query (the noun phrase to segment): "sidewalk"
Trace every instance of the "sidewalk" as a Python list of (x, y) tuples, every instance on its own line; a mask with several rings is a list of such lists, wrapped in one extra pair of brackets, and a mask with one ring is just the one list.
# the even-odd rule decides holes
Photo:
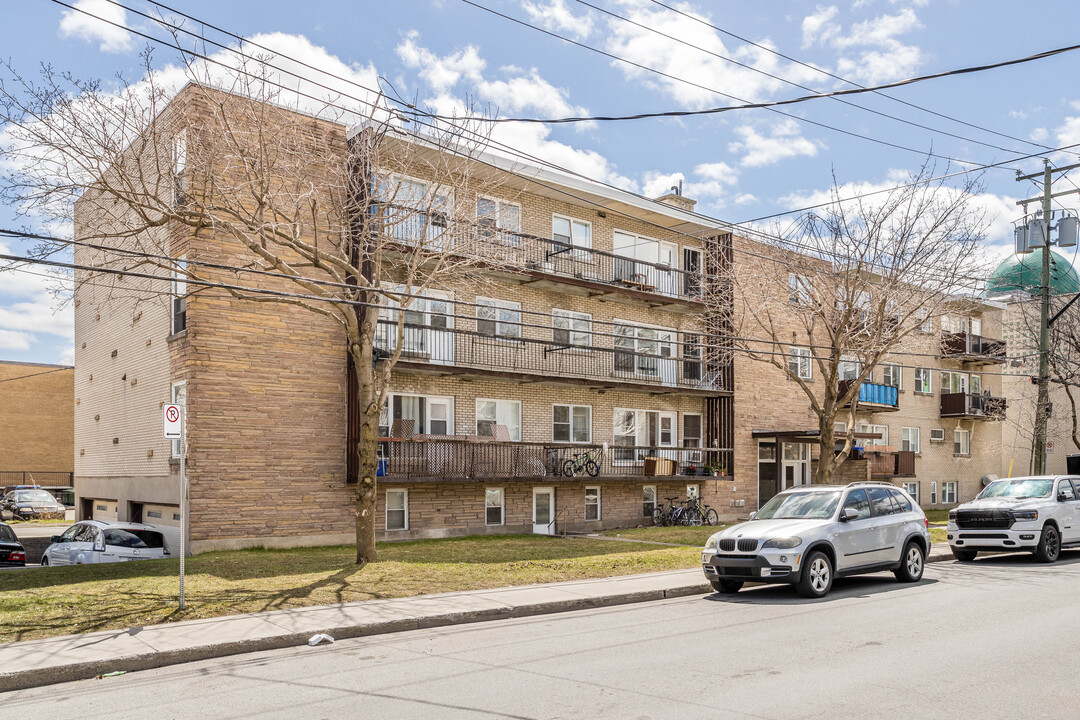
[[(337, 639), (626, 604), (712, 592), (699, 568), (668, 572), (477, 591), (471, 591), (275, 611), (25, 641), (0, 645), (0, 692), (91, 678), (114, 671), (134, 671), (237, 654), (304, 645), (315, 633), (325, 633)], [(933, 546), (927, 562), (952, 559), (947, 546)]]

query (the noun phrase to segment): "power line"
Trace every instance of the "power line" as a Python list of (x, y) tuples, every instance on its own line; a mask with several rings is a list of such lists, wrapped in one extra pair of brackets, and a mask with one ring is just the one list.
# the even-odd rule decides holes
[[(993, 135), (1047, 149), (1044, 145), (993, 130), (901, 99), (895, 96), (882, 92), (887, 86), (864, 86), (814, 65), (805, 62), (731, 32), (714, 24), (658, 0), (649, 0), (654, 4), (713, 29), (725, 35), (826, 76), (880, 96), (898, 103)], [(920, 82), (924, 79), (930, 79), (930, 76), (911, 79), (907, 82)]]
[(25, 379), (58, 372), (73, 370), (72, 366), (66, 366), (36, 373), (10, 378), (0, 379), (0, 383), (8, 382)]

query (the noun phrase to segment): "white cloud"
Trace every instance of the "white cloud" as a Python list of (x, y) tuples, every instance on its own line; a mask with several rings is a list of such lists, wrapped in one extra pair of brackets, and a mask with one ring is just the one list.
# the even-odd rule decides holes
[(1043, 127), (1033, 129), (1029, 136), (1032, 141), (1041, 143), (1049, 138), (1049, 133), (1047, 129)]
[[(66, 10), (62, 14), (59, 30), (63, 38), (75, 37), (91, 43), (100, 42), (99, 48), (102, 52), (123, 53), (131, 51), (134, 45), (131, 33), (124, 29), (127, 25), (127, 15), (125, 9), (106, 0), (79, 0), (73, 4), (76, 10)], [(101, 20), (88, 15), (97, 15)], [(117, 24), (112, 25), (105, 21)]]
[[(1071, 146), (1080, 143), (1080, 116), (1067, 116), (1062, 124), (1054, 130), (1057, 146), (1062, 147)], [(1075, 110), (1080, 111), (1080, 101), (1074, 101), (1069, 104)], [(1078, 153), (1078, 148), (1073, 148), (1069, 153), (1074, 156)]]
[[(55, 280), (38, 273), (12, 269), (14, 262), (0, 262), (0, 349), (26, 351), (41, 341), (40, 335), (51, 335), (70, 339), (73, 335), (73, 312), (69, 304), (57, 310), (52, 290), (56, 284)], [(0, 243), (0, 254), (19, 255), (19, 250)]]
[[(667, 94), (682, 106), (697, 108), (728, 104), (732, 102), (761, 100), (770, 98), (789, 85), (755, 70), (805, 84), (820, 80), (820, 74), (808, 68), (784, 61), (770, 51), (744, 44), (731, 48), (726, 47), (722, 35), (692, 18), (696, 17), (709, 22), (709, 17), (684, 7), (680, 8), (694, 17), (679, 15), (638, 0), (623, 0), (624, 9), (621, 14), (644, 27), (613, 19), (607, 22), (609, 32), (601, 46), (607, 52), (701, 86), (697, 87), (616, 61), (612, 62), (628, 79), (640, 81)], [(752, 68), (739, 67), (717, 56), (730, 58)], [(767, 37), (755, 41), (766, 47), (772, 46)], [(652, 29), (683, 41), (679, 42), (657, 34)]]
[(27, 333), (16, 332), (0, 329), (0, 350), (26, 351), (30, 349), (30, 344), (33, 337)]
[(924, 55), (918, 46), (902, 43), (898, 37), (923, 28), (913, 8), (907, 7), (894, 14), (885, 14), (851, 25), (846, 33), (835, 19), (838, 13), (836, 6), (825, 8), (819, 6), (816, 12), (803, 19), (803, 48), (816, 44), (834, 48), (840, 53), (836, 67), (837, 73), (850, 80), (864, 84), (875, 84), (915, 75)]
[(831, 22), (839, 13), (839, 9), (835, 6), (822, 7), (818, 6), (815, 13), (804, 18), (802, 24), (802, 47), (807, 48), (819, 40), (825, 41), (839, 32), (839, 26)]
[(532, 22), (540, 25), (546, 29), (570, 35), (579, 40), (584, 40), (592, 33), (594, 26), (592, 19), (586, 14), (575, 16), (567, 6), (565, 0), (550, 0), (545, 4), (540, 2), (534, 3), (527, 0), (523, 0), (522, 6)]
[(784, 159), (799, 156), (816, 156), (820, 145), (801, 136), (798, 123), (792, 119), (786, 119), (773, 125), (768, 135), (762, 135), (752, 126), (744, 125), (733, 131), (742, 139), (728, 144), (729, 151), (743, 154), (739, 164), (746, 167), (760, 167), (774, 164)]

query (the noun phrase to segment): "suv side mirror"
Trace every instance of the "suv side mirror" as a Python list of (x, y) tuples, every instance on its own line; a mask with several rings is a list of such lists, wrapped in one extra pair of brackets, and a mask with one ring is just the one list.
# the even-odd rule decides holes
[(756, 512), (751, 512), (749, 515), (749, 519), (752, 520), (756, 516), (757, 512), (755, 511)]
[(95, 539), (93, 545), (93, 550), (95, 551), (104, 552), (105, 548), (105, 544), (103, 538), (99, 534)]
[(1063, 492), (1059, 492), (1057, 499), (1058, 502), (1066, 502), (1068, 499), (1065, 493)]
[(854, 520), (858, 518), (858, 512), (853, 508), (849, 507), (845, 507), (841, 512), (839, 518), (840, 522), (848, 522)]
[(58, 543), (62, 542), (61, 536), (55, 535), (50, 537), (50, 542), (53, 543)]

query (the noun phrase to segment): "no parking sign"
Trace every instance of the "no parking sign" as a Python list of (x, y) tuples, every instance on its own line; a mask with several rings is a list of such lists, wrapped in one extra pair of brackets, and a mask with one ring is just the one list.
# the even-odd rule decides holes
[(166, 439), (178, 439), (182, 438), (182, 410), (180, 405), (171, 404), (163, 405), (163, 434)]

